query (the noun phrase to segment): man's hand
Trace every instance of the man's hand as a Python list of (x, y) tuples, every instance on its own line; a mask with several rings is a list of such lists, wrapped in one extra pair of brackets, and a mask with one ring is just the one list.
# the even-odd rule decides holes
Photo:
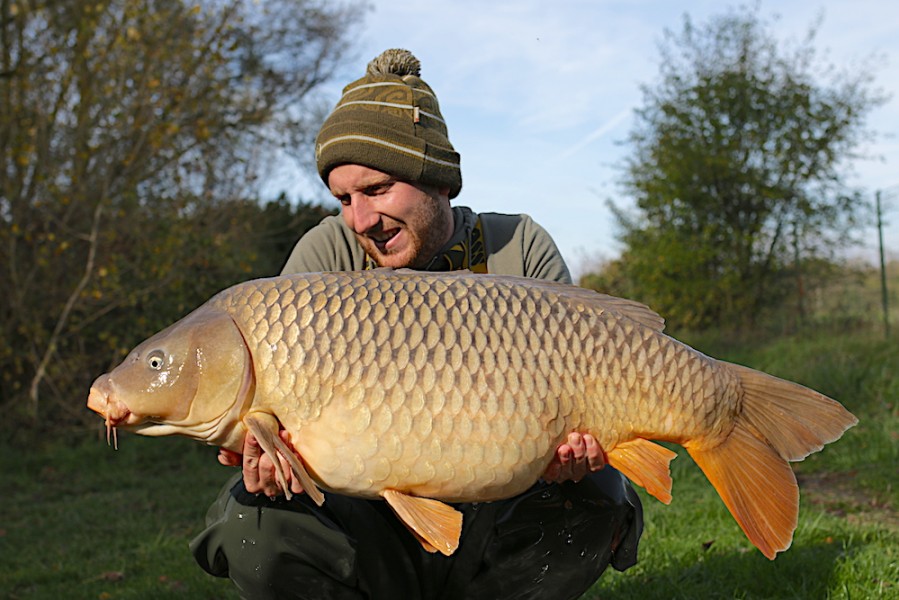
[(592, 435), (575, 432), (571, 432), (568, 436), (567, 442), (560, 445), (553, 460), (547, 468), (543, 476), (544, 481), (559, 483), (570, 480), (578, 482), (590, 472), (598, 471), (605, 466), (605, 457), (602, 448)]
[[(242, 455), (226, 449), (220, 449), (218, 459), (220, 463), (226, 466), (242, 466), (244, 484), (249, 493), (262, 493), (271, 498), (281, 495), (285, 492), (277, 481), (271, 456), (263, 451), (255, 437), (250, 433), (246, 434)], [(289, 464), (283, 457), (278, 456), (287, 479), (291, 492), (298, 494), (304, 492), (301, 484), (292, 476)], [(288, 431), (281, 430), (279, 434), (282, 440), (290, 447), (290, 441)]]

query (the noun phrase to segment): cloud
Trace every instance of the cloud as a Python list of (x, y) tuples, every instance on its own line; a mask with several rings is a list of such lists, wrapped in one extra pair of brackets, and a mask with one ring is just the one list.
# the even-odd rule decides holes
[(563, 160), (568, 158), (579, 152), (596, 140), (604, 136), (614, 130), (631, 115), (631, 110), (623, 110), (604, 123), (580, 141), (559, 154), (556, 160)]

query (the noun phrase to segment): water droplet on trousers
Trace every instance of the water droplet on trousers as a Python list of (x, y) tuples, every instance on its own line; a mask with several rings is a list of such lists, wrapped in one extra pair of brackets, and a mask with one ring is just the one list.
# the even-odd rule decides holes
[(251, 546), (255, 546), (257, 541), (253, 538), (243, 538), (240, 542), (240, 548), (241, 550), (245, 550), (248, 545)]
[(564, 541), (566, 545), (571, 545), (573, 542), (573, 534), (572, 530), (564, 527), (557, 532), (558, 537), (564, 537)]

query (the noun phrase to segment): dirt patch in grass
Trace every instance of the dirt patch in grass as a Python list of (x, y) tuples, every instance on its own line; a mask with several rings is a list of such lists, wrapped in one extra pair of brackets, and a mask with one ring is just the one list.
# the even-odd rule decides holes
[(814, 505), (832, 514), (845, 518), (849, 521), (864, 524), (878, 524), (899, 531), (899, 510), (888, 501), (867, 490), (863, 489), (857, 484), (855, 472), (796, 474), (803, 503)]

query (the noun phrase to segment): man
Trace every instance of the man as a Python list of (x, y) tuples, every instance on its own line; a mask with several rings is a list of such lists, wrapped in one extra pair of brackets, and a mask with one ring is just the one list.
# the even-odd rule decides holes
[[(456, 505), (464, 516), (460, 548), (450, 557), (426, 552), (384, 503), (329, 494), (321, 508), (308, 499), (295, 479), (288, 484), (298, 495), (287, 501), (274, 477), (272, 461), (248, 434), (242, 457), (222, 450), (222, 464), (244, 467), (241, 476), (227, 486), (207, 516), (208, 527), (191, 545), (200, 566), (214, 575), (230, 577), (246, 598), (367, 598), (428, 599), (577, 598), (611, 565), (621, 570), (634, 564), (642, 523), (641, 503), (624, 477), (604, 463), (602, 450), (591, 436), (572, 433), (538, 484), (520, 496), (502, 501)], [(474, 214), (470, 209), (449, 205), (461, 189), (459, 157), (450, 143), (434, 92), (419, 77), (419, 62), (407, 51), (388, 50), (370, 63), (365, 77), (348, 85), (316, 139), (317, 166), (322, 179), (342, 205), (342, 217), (328, 217), (299, 241), (283, 269), (283, 273), (363, 269), (385, 267), (445, 271), (457, 269), (549, 279), (570, 283), (568, 270), (549, 234), (525, 215)]]

